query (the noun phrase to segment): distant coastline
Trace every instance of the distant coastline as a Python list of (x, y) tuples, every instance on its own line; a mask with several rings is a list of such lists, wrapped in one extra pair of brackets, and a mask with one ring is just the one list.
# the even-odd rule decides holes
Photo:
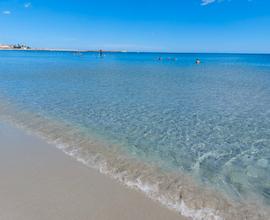
[[(53, 48), (32, 48), (27, 46), (21, 45), (21, 49), (20, 47), (19, 49), (17, 45), (6, 45), (0, 44), (0, 51), (39, 51), (58, 52), (72, 52), (76, 53), (91, 52), (100, 52), (100, 50), (98, 49), (73, 49)], [(102, 50), (102, 52), (113, 53), (153, 53), (172, 54), (234, 54), (253, 55), (270, 55), (270, 52), (260, 52), (256, 53), (246, 52), (205, 52), (201, 51), (195, 52), (191, 52), (183, 51), (185, 52), (165, 51), (137, 51), (117, 50)]]
[[(13, 45), (6, 45), (0, 44), (0, 51), (35, 51), (43, 51), (60, 52), (99, 52), (100, 50), (88, 50), (74, 49), (70, 49), (52, 48), (32, 48), (28, 46), (24, 45), (17, 44)], [(125, 50), (102, 50), (104, 52), (128, 52)]]
[[(67, 49), (61, 49), (39, 48), (23, 49), (7, 48), (8, 49), (4, 48), (0, 48), (0, 51), (42, 51), (59, 52), (99, 52), (99, 50), (83, 50)], [(112, 52), (119, 53), (124, 53), (128, 51), (119, 51), (107, 50), (103, 50), (103, 52), (109, 52), (114, 53)]]

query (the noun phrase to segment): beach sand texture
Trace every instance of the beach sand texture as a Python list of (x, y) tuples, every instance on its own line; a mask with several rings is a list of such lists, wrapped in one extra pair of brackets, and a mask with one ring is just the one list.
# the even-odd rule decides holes
[(35, 136), (27, 134), (23, 131), (8, 124), (0, 122), (0, 220), (7, 220), (71, 220), (142, 220), (146, 219), (161, 220), (185, 220), (178, 213), (171, 211), (157, 203), (145, 197), (142, 193), (129, 189), (95, 170), (85, 166), (64, 154), (52, 145), (48, 144), (43, 140)]

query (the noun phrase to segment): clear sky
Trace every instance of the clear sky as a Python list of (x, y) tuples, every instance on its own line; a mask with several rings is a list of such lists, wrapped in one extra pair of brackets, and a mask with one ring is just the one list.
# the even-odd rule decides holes
[(20, 0), (0, 0), (0, 44), (24, 43), (33, 47), (40, 47), (80, 49), (104, 49), (138, 51), (161, 51), (184, 52), (245, 52), (270, 53), (270, 0), (264, 0), (32, 0), (28, 1)]

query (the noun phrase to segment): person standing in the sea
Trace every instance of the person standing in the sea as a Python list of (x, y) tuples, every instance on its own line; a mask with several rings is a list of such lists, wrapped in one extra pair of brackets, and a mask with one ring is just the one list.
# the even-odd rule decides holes
[(103, 57), (103, 52), (100, 48), (99, 52), (99, 56), (102, 57)]

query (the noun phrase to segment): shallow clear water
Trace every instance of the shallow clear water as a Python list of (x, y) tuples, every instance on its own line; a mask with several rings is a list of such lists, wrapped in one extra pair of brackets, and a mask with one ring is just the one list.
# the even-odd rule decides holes
[[(116, 53), (107, 53), (104, 58), (99, 58), (96, 53), (84, 53), (80, 55), (69, 52), (26, 52), (3, 51), (0, 54), (0, 97), (17, 105), (25, 111), (41, 114), (69, 124), (101, 139), (118, 146), (128, 154), (149, 164), (156, 165), (169, 172), (183, 172), (191, 176), (200, 183), (204, 183), (238, 199), (247, 198), (254, 195), (264, 201), (266, 205), (270, 202), (270, 55), (197, 54)], [(178, 59), (157, 61), (157, 57), (167, 57)], [(195, 65), (194, 61), (198, 56), (202, 61), (202, 65)]]

